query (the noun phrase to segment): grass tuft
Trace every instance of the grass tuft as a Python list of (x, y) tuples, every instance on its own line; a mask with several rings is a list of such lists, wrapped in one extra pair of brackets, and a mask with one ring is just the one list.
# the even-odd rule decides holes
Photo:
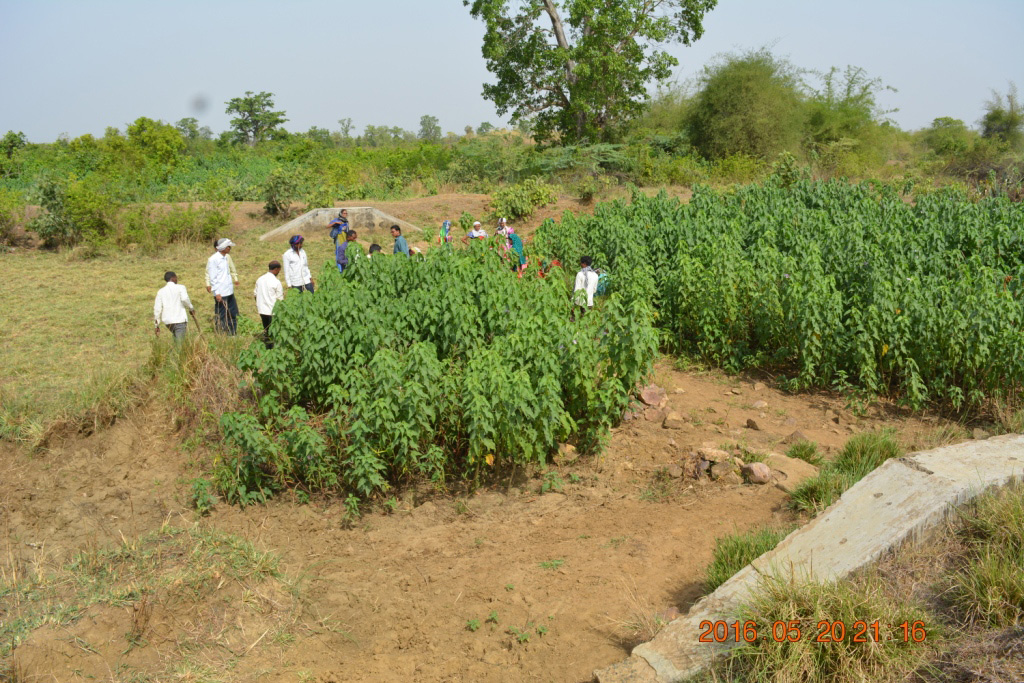
[(957, 534), (967, 550), (951, 578), (949, 595), (954, 605), (972, 625), (978, 623), (991, 627), (1017, 627), (1024, 621), (1024, 486), (1018, 486), (980, 497), (973, 506), (960, 513), (962, 524)]
[(825, 463), (820, 471), (818, 476), (804, 481), (791, 495), (791, 506), (797, 509), (816, 514), (831, 506), (844, 492), (888, 459), (902, 456), (903, 452), (891, 429), (875, 433), (863, 433), (851, 437), (835, 460)]
[(819, 467), (823, 464), (823, 459), (817, 448), (817, 444), (811, 441), (803, 440), (792, 445), (786, 453), (788, 457), (802, 460), (812, 465)]
[[(823, 585), (788, 581), (765, 576), (754, 593), (753, 601), (738, 617), (743, 622), (754, 621), (759, 637), (752, 642), (742, 643), (728, 654), (715, 669), (718, 680), (783, 683), (854, 683), (901, 680), (924, 661), (941, 635), (919, 608), (886, 595), (879, 581), (869, 580), (859, 584), (844, 582)], [(925, 622), (925, 642), (904, 641), (900, 623)], [(831, 642), (816, 642), (823, 624), (844, 624), (841, 638)], [(876, 641), (869, 625), (861, 642), (854, 642), (857, 621), (871, 624), (878, 621), (880, 639)], [(785, 637), (778, 643), (773, 636), (773, 627), (780, 622), (786, 625)], [(794, 626), (800, 629), (800, 637), (795, 637)]]
[(795, 527), (782, 528), (769, 527), (738, 534), (717, 538), (712, 561), (706, 570), (705, 581), (705, 592), (709, 594), (759, 556), (775, 548)]

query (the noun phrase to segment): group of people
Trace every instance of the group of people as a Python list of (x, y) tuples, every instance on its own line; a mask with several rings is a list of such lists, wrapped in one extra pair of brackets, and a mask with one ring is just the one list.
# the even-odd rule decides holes
[[(275, 304), (284, 298), (284, 289), (278, 277), (284, 271), (285, 286), (298, 292), (315, 292), (315, 287), (301, 235), (293, 235), (289, 240), (289, 248), (282, 256), (281, 261), (273, 260), (268, 265), (268, 270), (255, 283), (254, 296), (264, 331), (264, 342), (268, 349), (273, 347), (269, 332)], [(234, 291), (240, 280), (230, 254), (234, 244), (230, 239), (222, 238), (214, 242), (215, 253), (207, 260), (205, 275), (206, 291), (213, 295), (217, 328), (233, 336), (237, 330), (238, 306)], [(185, 338), (189, 314), (198, 325), (194, 307), (184, 285), (178, 284), (177, 274), (168, 270), (164, 275), (165, 286), (158, 291), (154, 304), (155, 333), (159, 336), (161, 325), (165, 325), (178, 343)], [(334, 243), (335, 261), (339, 273), (343, 273), (350, 263), (348, 247), (359, 235), (349, 226), (347, 209), (341, 209), (337, 217), (329, 223), (330, 235)], [(592, 307), (600, 276), (592, 267), (592, 258), (583, 255), (574, 285), (573, 304), (584, 312)], [(521, 278), (527, 266), (522, 240), (502, 217), (495, 232), (505, 238), (500, 242), (512, 261), (512, 270)], [(410, 248), (398, 224), (389, 229), (394, 240), (393, 253), (410, 256)], [(489, 237), (477, 220), (462, 241), (467, 244), (471, 241)], [(444, 221), (438, 237), (439, 244), (451, 244), (451, 221)], [(383, 250), (375, 243), (369, 248), (367, 257), (371, 258)], [(540, 275), (546, 274), (542, 267)]]

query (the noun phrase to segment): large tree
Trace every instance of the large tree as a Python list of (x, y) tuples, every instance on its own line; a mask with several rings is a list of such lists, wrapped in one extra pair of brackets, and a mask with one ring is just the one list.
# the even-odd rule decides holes
[(229, 121), (237, 141), (253, 145), (268, 138), (277, 127), (288, 120), (284, 115), (285, 111), (273, 111), (273, 93), (263, 92), (255, 94), (251, 91), (246, 91), (245, 96), (233, 98), (227, 102), (226, 113), (238, 115)]
[(659, 47), (669, 43), (689, 44), (703, 35), (703, 15), (717, 4), (715, 0), (497, 0), (463, 0), (473, 16), (484, 21), (486, 28), (482, 52), (489, 70), (498, 82), (484, 85), (483, 95), (494, 102), (500, 115), (511, 111), (513, 123), (531, 118), (534, 136), (543, 140), (557, 135), (567, 141), (595, 141), (613, 138), (623, 124), (640, 112), (647, 97), (647, 84), (666, 80), (679, 61)]

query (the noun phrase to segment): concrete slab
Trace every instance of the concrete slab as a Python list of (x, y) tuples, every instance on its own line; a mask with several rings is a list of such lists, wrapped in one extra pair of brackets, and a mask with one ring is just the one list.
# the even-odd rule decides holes
[(629, 659), (594, 673), (600, 683), (680, 681), (702, 671), (715, 656), (733, 645), (699, 643), (700, 621), (731, 620), (764, 574), (825, 582), (842, 579), (908, 542), (914, 542), (948, 515), (955, 505), (968, 501), (993, 486), (1002, 486), (1024, 476), (1024, 435), (1008, 435), (981, 441), (974, 441), (913, 454), (884, 464), (848, 490), (834, 505), (802, 528), (793, 532), (772, 551), (765, 553), (691, 608), (688, 614), (671, 622), (651, 641), (635, 648)]
[[(423, 232), (419, 227), (401, 219), (396, 218), (373, 207), (347, 207), (350, 226), (360, 234), (361, 239), (364, 235), (368, 238), (390, 236), (390, 226), (398, 224), (404, 234), (411, 232)], [(293, 234), (309, 233), (319, 230), (326, 231), (328, 225), (338, 214), (340, 208), (318, 208), (310, 211), (262, 235), (259, 240), (263, 241), (281, 236), (287, 237)]]

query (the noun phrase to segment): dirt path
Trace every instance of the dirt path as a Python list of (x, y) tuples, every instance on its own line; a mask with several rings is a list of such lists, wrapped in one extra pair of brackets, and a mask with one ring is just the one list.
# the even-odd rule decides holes
[[(660, 361), (654, 380), (668, 391), (668, 408), (686, 417), (685, 429), (663, 430), (658, 414), (640, 414), (616, 429), (605, 456), (556, 466), (547, 480), (562, 489), (541, 494), (541, 478), (525, 479), (509, 489), (483, 490), (466, 499), (407, 491), (394, 513), (369, 512), (348, 529), (340, 500), (325, 497), (300, 506), (288, 496), (247, 510), (220, 505), (201, 523), (248, 539), (281, 555), (283, 570), (300, 581), (304, 613), (285, 634), (265, 638), (223, 667), (213, 680), (351, 681), (414, 681), (590, 680), (592, 671), (624, 657), (638, 640), (625, 623), (688, 606), (699, 595), (703, 572), (719, 536), (765, 524), (792, 522), (784, 494), (772, 486), (728, 485), (667, 477), (662, 471), (696, 447), (738, 444), (753, 450), (785, 450), (782, 440), (797, 428), (826, 450), (838, 448), (854, 432), (889, 425), (924, 447), (937, 431), (934, 420), (892, 417), (884, 409), (859, 419), (829, 396), (791, 396), (716, 372), (684, 373)], [(196, 518), (184, 505), (186, 482), (197, 474), (165, 409), (153, 404), (97, 435), (74, 439), (42, 455), (7, 453), (0, 460), (1, 565), (8, 573), (67, 559), (75, 550), (139, 536), (165, 523), (192, 524)], [(14, 652), (29, 674), (69, 680), (108, 679), (120, 660), (115, 649), (62, 646), (63, 657), (41, 656), (54, 632), (42, 629)], [(123, 643), (132, 609), (91, 608), (104, 616), (79, 621), (95, 641), (100, 622), (110, 641)], [(153, 645), (141, 649), (147, 672), (166, 671), (181, 651)], [(232, 594), (224, 620), (241, 623), (249, 601)], [(191, 623), (194, 613), (172, 605), (161, 605), (170, 623)], [(310, 629), (308, 623), (332, 624), (332, 628)], [(758, 431), (746, 427), (748, 418), (758, 421)]]

